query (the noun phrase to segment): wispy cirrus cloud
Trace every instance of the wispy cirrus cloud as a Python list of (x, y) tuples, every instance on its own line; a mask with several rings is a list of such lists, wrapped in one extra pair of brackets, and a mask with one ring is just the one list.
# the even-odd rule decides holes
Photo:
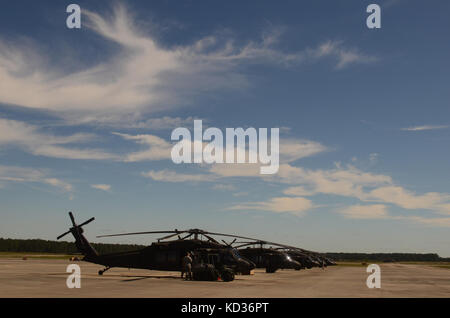
[(415, 126), (404, 128), (403, 128), (400, 130), (407, 131), (420, 131), (433, 130), (437, 130), (446, 129), (450, 128), (450, 126), (448, 125), (423, 125), (421, 126)]
[(141, 174), (143, 176), (152, 179), (156, 181), (171, 182), (177, 183), (180, 182), (211, 182), (217, 180), (216, 176), (208, 174), (194, 174), (178, 173), (171, 170), (166, 169), (157, 171), (152, 170), (148, 171)]
[(73, 186), (69, 183), (59, 179), (50, 176), (44, 171), (38, 169), (26, 167), (0, 165), (0, 181), (8, 183), (8, 182), (21, 183), (38, 183), (48, 185), (56, 188), (64, 192), (69, 192), (69, 193), (73, 191)]
[(284, 52), (278, 48), (277, 42), (280, 37), (280, 28), (274, 28), (260, 39), (238, 45), (232, 37), (215, 34), (208, 35), (190, 44), (174, 46), (163, 45), (147, 30), (140, 29), (132, 14), (123, 5), (117, 5), (111, 18), (84, 9), (83, 16), (85, 20), (82, 24), (101, 37), (118, 45), (118, 50), (96, 64), (68, 71), (65, 66), (52, 63), (45, 63), (45, 53), (28, 42), (0, 41), (0, 77), (2, 81), (0, 88), (0, 102), (54, 112), (73, 122), (123, 122), (128, 120), (136, 126), (159, 125), (159, 121), (135, 121), (135, 114), (145, 115), (182, 106), (194, 95), (219, 89), (239, 89), (250, 83), (238, 66), (250, 63), (268, 63), (293, 66), (308, 61), (315, 61), (330, 58), (336, 59), (336, 67), (341, 69), (351, 64), (373, 62), (374, 58), (361, 53), (356, 49), (347, 49), (342, 42), (329, 41), (295, 52)]
[(381, 204), (375, 204), (371, 205), (353, 205), (346, 207), (338, 209), (334, 211), (342, 215), (346, 218), (352, 219), (369, 220), (391, 220), (404, 221), (416, 223), (436, 227), (450, 227), (450, 217), (440, 217), (409, 215), (394, 215), (389, 212), (388, 206)]
[(157, 160), (170, 159), (171, 149), (173, 145), (169, 142), (157, 136), (153, 135), (146, 134), (138, 135), (134, 135), (119, 133), (115, 132), (114, 134), (128, 140), (134, 141), (136, 143), (143, 145), (144, 149), (134, 152), (128, 154), (124, 156), (123, 161), (129, 162), (146, 161)]
[(381, 204), (374, 205), (354, 205), (340, 209), (337, 212), (341, 214), (347, 218), (356, 219), (384, 219), (389, 218), (388, 212), (386, 206)]
[(72, 145), (90, 142), (97, 137), (91, 134), (80, 133), (64, 136), (59, 136), (51, 133), (45, 132), (38, 127), (19, 121), (3, 119), (0, 118), (0, 145), (20, 148), (36, 156), (41, 156), (57, 158), (72, 159), (99, 160), (113, 159), (115, 160), (119, 158), (118, 156), (99, 149), (89, 148), (81, 148)]
[(196, 118), (191, 116), (187, 117), (175, 117), (167, 116), (146, 118), (145, 114), (139, 111), (128, 114), (101, 114), (101, 117), (97, 114), (82, 114), (79, 116), (72, 116), (64, 122), (71, 125), (94, 125), (106, 129), (110, 128), (119, 129), (147, 130), (154, 131), (158, 131), (171, 130), (177, 128), (177, 127), (190, 126)]
[(342, 69), (351, 64), (366, 64), (375, 62), (379, 59), (377, 57), (361, 53), (358, 49), (354, 48), (348, 48), (344, 46), (342, 41), (334, 41), (328, 40), (320, 45), (314, 49), (309, 49), (305, 52), (308, 57), (316, 58), (317, 59), (327, 57), (331, 57), (337, 60), (336, 69)]
[(107, 192), (109, 192), (111, 189), (111, 185), (107, 184), (94, 184), (90, 186), (92, 187), (91, 188), (104, 191)]
[(227, 210), (259, 210), (272, 212), (277, 213), (289, 213), (298, 216), (303, 216), (305, 212), (313, 208), (314, 206), (311, 200), (301, 197), (275, 197), (266, 201), (260, 202), (250, 202), (238, 204), (232, 206)]

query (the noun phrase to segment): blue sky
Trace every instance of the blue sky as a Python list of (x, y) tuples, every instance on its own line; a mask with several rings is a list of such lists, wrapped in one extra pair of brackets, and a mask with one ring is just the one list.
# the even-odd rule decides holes
[[(450, 116), (448, 80), (450, 43), (446, 40), (450, 24), (447, 14), (450, 4), (444, 1), (431, 2), (390, 0), (378, 2), (382, 10), (382, 29), (370, 30), (365, 26), (367, 1), (286, 1), (279, 3), (268, 1), (120, 1), (77, 1), (83, 10), (81, 30), (70, 30), (65, 27), (67, 1), (17, 1), (2, 5), (0, 21), (0, 237), (53, 239), (68, 227), (67, 211), (73, 210), (79, 221), (95, 215), (97, 221), (87, 226), (87, 237), (96, 241), (95, 235), (127, 231), (199, 228), (258, 237), (320, 251), (403, 252), (435, 252), (450, 257), (450, 172), (449, 168)], [(209, 127), (280, 127), (280, 168), (278, 175), (262, 177), (248, 165), (175, 165), (170, 159), (170, 132), (177, 127), (193, 128), (193, 119), (201, 119)], [(102, 242), (150, 243), (154, 237), (103, 238)]]

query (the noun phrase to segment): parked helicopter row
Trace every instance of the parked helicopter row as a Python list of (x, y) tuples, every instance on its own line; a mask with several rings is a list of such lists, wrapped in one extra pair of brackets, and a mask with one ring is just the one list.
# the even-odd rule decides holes
[[(335, 264), (332, 260), (319, 253), (310, 251), (295, 247), (237, 235), (210, 232), (199, 229), (165, 231), (154, 231), (114, 234), (97, 236), (102, 237), (154, 234), (168, 234), (145, 248), (132, 251), (104, 254), (99, 255), (83, 234), (83, 226), (93, 221), (96, 218), (92, 218), (79, 225), (76, 224), (73, 214), (69, 212), (72, 226), (68, 231), (57, 237), (58, 240), (70, 233), (74, 236), (77, 249), (84, 256), (83, 260), (104, 266), (99, 275), (114, 267), (132, 268), (167, 271), (182, 271), (182, 258), (190, 251), (194, 257), (194, 265), (193, 269), (194, 279), (201, 280), (216, 280), (220, 278), (224, 281), (232, 281), (236, 274), (250, 274), (254, 268), (265, 268), (267, 273), (273, 273), (279, 269), (293, 269), (297, 270), (315, 267), (324, 267)], [(222, 239), (222, 244), (213, 237), (232, 237), (234, 239), (230, 243)], [(238, 239), (246, 240), (237, 243)]]

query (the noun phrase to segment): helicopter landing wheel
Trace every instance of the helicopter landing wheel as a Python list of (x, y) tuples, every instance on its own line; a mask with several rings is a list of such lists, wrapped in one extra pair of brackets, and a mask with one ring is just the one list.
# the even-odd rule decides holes
[(102, 270), (100, 270), (98, 271), (98, 275), (101, 275), (99, 276), (104, 275), (102, 274), (111, 268), (109, 267), (106, 268)]
[(226, 270), (222, 272), (220, 276), (221, 276), (221, 279), (225, 282), (233, 281), (235, 279), (235, 275), (234, 272), (233, 272), (229, 270)]

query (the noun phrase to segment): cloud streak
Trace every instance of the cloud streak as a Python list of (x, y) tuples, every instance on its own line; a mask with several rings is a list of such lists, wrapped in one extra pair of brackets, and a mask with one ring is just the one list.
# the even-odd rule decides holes
[(148, 178), (158, 181), (178, 183), (181, 182), (210, 182), (215, 181), (218, 177), (208, 174), (190, 174), (178, 173), (172, 170), (164, 169), (165, 170), (156, 171), (152, 170), (142, 173), (141, 175)]
[(347, 218), (356, 219), (385, 219), (389, 217), (386, 206), (381, 204), (375, 205), (354, 205), (340, 209), (338, 212)]
[(402, 128), (401, 130), (406, 131), (420, 131), (433, 130), (437, 130), (446, 129), (450, 127), (450, 126), (446, 125), (424, 125), (422, 126), (415, 126), (406, 128)]
[(59, 179), (52, 177), (48, 176), (48, 174), (41, 170), (27, 167), (9, 166), (0, 165), (0, 181), (6, 182), (25, 183), (39, 183), (52, 186), (64, 192), (68, 192), (69, 193), (73, 191), (73, 187), (71, 184)]
[(105, 184), (94, 184), (90, 186), (92, 187), (91, 188), (104, 191), (107, 192), (109, 192), (111, 189), (111, 185)]
[(67, 147), (70, 145), (90, 142), (97, 137), (91, 134), (85, 134), (81, 133), (65, 136), (59, 136), (44, 132), (37, 127), (20, 121), (0, 119), (0, 146), (10, 146), (20, 148), (36, 156), (42, 156), (55, 158), (70, 159), (100, 160), (113, 159), (118, 159), (117, 155), (111, 154), (99, 149), (85, 148), (78, 148), (73, 146)]
[(240, 204), (235, 205), (227, 209), (230, 210), (257, 210), (268, 211), (276, 213), (287, 213), (292, 214), (296, 216), (303, 216), (305, 212), (313, 208), (314, 206), (311, 200), (301, 197), (274, 197), (267, 201), (263, 202), (251, 202)]

